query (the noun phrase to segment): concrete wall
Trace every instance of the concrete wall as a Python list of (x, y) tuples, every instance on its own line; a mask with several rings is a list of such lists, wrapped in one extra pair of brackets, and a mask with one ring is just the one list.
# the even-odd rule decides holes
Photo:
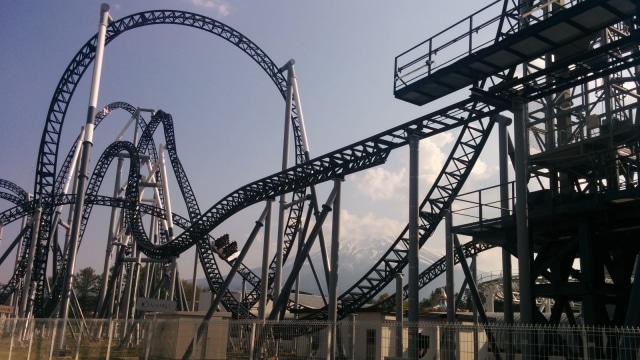
[[(156, 314), (152, 324), (153, 338), (158, 340), (150, 346), (150, 359), (163, 360), (178, 360), (182, 358), (187, 348), (192, 341), (204, 316), (205, 312), (177, 312), (173, 314)], [(218, 313), (210, 320), (201, 340), (194, 345), (193, 359), (214, 360), (226, 360), (226, 355), (229, 321), (231, 313), (224, 313)]]

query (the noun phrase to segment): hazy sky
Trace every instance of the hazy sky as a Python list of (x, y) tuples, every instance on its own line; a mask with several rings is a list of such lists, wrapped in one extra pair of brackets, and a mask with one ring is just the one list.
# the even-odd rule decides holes
[[(145, 10), (176, 9), (199, 13), (229, 25), (253, 41), (279, 66), (295, 58), (295, 67), (312, 156), (318, 156), (433, 111), (469, 95), (467, 90), (420, 108), (393, 98), (393, 73), (394, 57), (485, 5), (489, 1), (301, 1), (139, 0), (111, 2), (111, 16), (116, 19)], [(240, 50), (218, 37), (198, 30), (174, 25), (154, 25), (126, 32), (106, 47), (98, 107), (120, 100), (144, 108), (162, 109), (174, 116), (178, 152), (203, 211), (238, 187), (280, 170), (285, 102), (263, 70)], [(100, 1), (0, 1), (0, 136), (0, 178), (10, 180), (32, 193), (37, 153), (49, 104), (61, 75), (77, 51), (98, 31)], [(393, 240), (407, 222), (408, 148), (394, 151), (386, 165), (348, 177), (343, 186), (342, 242), (366, 247), (372, 238)], [(421, 142), (421, 194), (426, 193), (458, 135), (449, 133)], [(60, 154), (64, 157), (85, 121), (91, 72), (89, 68), (74, 95), (64, 124)], [(107, 211), (98, 210), (81, 248), (77, 266), (101, 268), (105, 249)], [(485, 153), (465, 191), (497, 184), (497, 151), (491, 146)], [(263, 205), (255, 206), (237, 215), (211, 234), (218, 236), (226, 231), (243, 244)], [(96, 132), (92, 164), (130, 117), (123, 110), (110, 115)], [(190, 278), (192, 250), (180, 257), (182, 277)], [(480, 271), (497, 270), (499, 254), (485, 256)], [(6, 228), (0, 248), (1, 254), (17, 234), (15, 226)], [(261, 243), (259, 238), (247, 262), (251, 267), (259, 266)], [(444, 253), (440, 231), (428, 244), (431, 252)], [(0, 269), (0, 281), (7, 281), (13, 264), (4, 264)], [(174, 209), (187, 216), (175, 190)], [(324, 201), (330, 187), (320, 186), (320, 201)], [(106, 180), (102, 192), (109, 194), (114, 185)], [(0, 211), (10, 206), (0, 199)], [(362, 263), (362, 272), (375, 262)]]

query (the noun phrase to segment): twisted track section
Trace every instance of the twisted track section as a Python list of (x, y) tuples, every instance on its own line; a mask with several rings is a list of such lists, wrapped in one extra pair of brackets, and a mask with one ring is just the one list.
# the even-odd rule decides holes
[[(158, 126), (162, 123), (170, 162), (186, 205), (190, 222), (198, 218), (201, 214), (196, 198), (183, 167), (179, 159), (175, 140), (174, 125), (171, 115), (159, 110), (152, 118), (142, 135), (141, 141), (138, 145), (139, 150), (152, 147), (149, 141), (153, 140), (152, 136)], [(218, 269), (214, 254), (210, 245), (210, 236), (204, 234), (193, 239), (196, 243), (199, 258), (205, 269), (205, 276), (213, 292), (218, 293), (225, 280)], [(228, 289), (223, 294), (222, 305), (236, 316), (249, 316), (250, 312), (248, 308), (242, 306)], [(150, 243), (141, 221), (133, 221), (129, 219), (136, 242)], [(241, 274), (254, 286), (258, 286), (257, 276), (242, 264)], [(174, 256), (177, 254), (165, 253), (162, 257)], [(133, 218), (140, 219), (138, 214), (130, 213)]]
[[(49, 109), (38, 154), (34, 194), (47, 205), (51, 203), (54, 196), (59, 194), (60, 187), (55, 185), (54, 180), (56, 172), (59, 140), (68, 107), (76, 87), (84, 73), (95, 57), (97, 35), (89, 40), (77, 53), (63, 74), (54, 93)], [(189, 12), (169, 10), (160, 10), (137, 13), (111, 23), (107, 27), (106, 44), (108, 44), (119, 35), (126, 31), (149, 25), (166, 24), (176, 24), (200, 29), (221, 37), (240, 49), (252, 58), (270, 77), (283, 97), (286, 96), (287, 81), (273, 61), (254, 43), (235, 29), (213, 19)], [(37, 294), (42, 294), (47, 261), (47, 249), (52, 227), (53, 210), (51, 206), (44, 206), (42, 222), (38, 236), (38, 256), (36, 260), (34, 280), (38, 283)], [(300, 162), (308, 157), (304, 150), (297, 105), (293, 102), (291, 110), (296, 153), (296, 161)], [(286, 233), (287, 252), (295, 237), (295, 232), (299, 224), (302, 205), (291, 208)], [(205, 269), (213, 268), (213, 273), (207, 274), (207, 278), (214, 277), (218, 266), (210, 259), (214, 257), (205, 256), (207, 262), (202, 264)], [(305, 190), (301, 189), (294, 193), (294, 198), (302, 198)], [(241, 274), (247, 278), (252, 279), (251, 274), (241, 268)], [(206, 251), (200, 247), (199, 252)]]
[[(56, 179), (55, 186), (56, 204), (49, 204), (53, 218), (51, 222), (51, 228), (57, 226), (61, 214), (60, 205), (68, 205), (65, 201), (67, 194), (65, 187), (68, 180), (68, 175), (72, 168), (73, 155), (79, 142), (79, 137), (73, 144), (66, 157)], [(27, 253), (31, 239), (29, 228), (24, 237), (26, 239), (21, 250), (17, 266), (12, 277), (7, 285), (0, 292), (0, 303), (4, 302), (15, 289), (18, 282), (24, 275), (26, 269)], [(58, 276), (53, 279), (52, 289), (47, 300), (46, 295), (40, 292), (36, 295), (35, 310), (43, 310), (37, 315), (49, 316), (57, 304), (62, 290), (63, 280), (62, 276)], [(115, 102), (106, 106), (97, 113), (95, 121), (96, 129), (105, 117), (117, 109), (124, 109), (133, 116), (137, 108), (125, 102)], [(64, 274), (66, 265), (62, 250), (56, 245), (50, 246), (55, 256), (53, 265), (58, 275)], [(83, 213), (79, 241), (81, 242), (90, 215), (93, 202), (89, 202)], [(27, 194), (23, 189), (15, 190), (18, 185), (9, 186), (7, 180), (1, 180), (0, 184), (20, 193), (26, 202)], [(155, 161), (157, 157), (153, 140), (151, 140), (150, 145), (146, 150)], [(8, 222), (20, 217), (19, 211), (11, 211), (6, 218)], [(24, 208), (25, 213), (32, 213), (35, 209), (33, 202), (28, 208)], [(95, 184), (99, 175), (99, 182), (105, 174), (94, 175), (91, 183)], [(98, 185), (94, 192), (88, 191), (88, 198), (96, 196)], [(143, 118), (140, 118), (140, 127), (144, 130), (146, 123)], [(38, 288), (43, 291), (43, 286)], [(12, 250), (12, 246), (8, 251)]]
[[(239, 211), (253, 204), (281, 195), (370, 168), (384, 163), (391, 151), (408, 144), (409, 136), (413, 134), (421, 138), (432, 136), (491, 116), (500, 110), (492, 106), (468, 100), (434, 113), (419, 118), (353, 144), (251, 183), (229, 194), (210, 208), (195, 221), (191, 227), (167, 244), (155, 245), (150, 242), (137, 226), (134, 230), (141, 240), (139, 242), (141, 249), (147, 256), (158, 258), (182, 253), (195, 244), (196, 239), (216, 228), (222, 222)], [(469, 155), (457, 157), (448, 161), (454, 166), (473, 165), (474, 159), (470, 156), (486, 142), (486, 130), (491, 126), (476, 127), (468, 126), (469, 133), (483, 133), (480, 137), (472, 137), (472, 141), (455, 146)], [(444, 195), (452, 189), (459, 189), (467, 173), (451, 170), (438, 177), (452, 186), (450, 188), (444, 183), (438, 183), (437, 189), (431, 191)], [(432, 209), (440, 209), (447, 204), (430, 203)], [(136, 220), (131, 216), (132, 223)]]

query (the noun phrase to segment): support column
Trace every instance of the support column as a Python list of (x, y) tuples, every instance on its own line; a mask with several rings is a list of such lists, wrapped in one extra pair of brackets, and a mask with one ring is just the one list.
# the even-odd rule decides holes
[[(114, 207), (111, 211), (110, 223), (108, 233), (108, 238), (106, 246), (105, 256), (102, 277), (102, 282), (99, 296), (98, 311), (100, 313), (103, 307), (105, 299), (109, 276), (109, 268), (111, 264), (111, 260), (113, 248), (113, 244), (115, 237), (115, 233), (117, 221), (117, 213), (118, 209)], [(118, 198), (121, 185), (122, 171), (124, 159), (121, 155), (118, 158), (116, 176), (114, 184), (114, 192), (113, 197)]]
[(473, 359), (478, 359), (479, 350), (478, 321), (478, 306), (482, 306), (482, 304), (477, 304), (472, 295), (471, 294), (471, 286), (477, 286), (477, 255), (475, 252), (472, 256), (472, 260), (470, 269), (472, 277), (469, 282), (469, 294), (472, 298), (472, 317), (474, 326), (473, 335), (473, 351), (474, 355)]
[(38, 236), (42, 212), (42, 208), (40, 205), (36, 210), (36, 212), (32, 224), (32, 231), (26, 272), (23, 285), (19, 315), (22, 318), (27, 318), (30, 314), (30, 310), (28, 305), (30, 294), (32, 293), (31, 288), (35, 286), (32, 282), (32, 271), (38, 240)]
[[(202, 321), (198, 327), (196, 332), (195, 339), (191, 341), (184, 354), (182, 359), (190, 359), (193, 351), (194, 345), (200, 343), (209, 322), (219, 306), (225, 293), (228, 289), (234, 277), (242, 263), (246, 255), (264, 222), (271, 212), (272, 204), (273, 200), (270, 199), (258, 220), (256, 222), (253, 229), (238, 256), (233, 263), (232, 267), (220, 289), (215, 295), (209, 308)], [(249, 340), (251, 344), (249, 359), (253, 359), (253, 342), (255, 331), (255, 324), (252, 324), (251, 331), (251, 335)]]
[(267, 199), (267, 212), (264, 227), (264, 234), (263, 257), (260, 290), (260, 295), (258, 311), (258, 318), (263, 321), (266, 320), (266, 308), (268, 297), (268, 284), (269, 262), (269, 252), (270, 232), (271, 214), (273, 199)]
[(77, 246), (79, 238), (81, 224), (81, 220), (83, 212), (90, 157), (93, 143), (93, 135), (98, 96), (99, 92), (103, 57), (105, 44), (106, 30), (109, 20), (109, 4), (102, 3), (101, 10), (99, 28), (97, 39), (96, 49), (88, 110), (83, 143), (82, 146), (82, 154), (78, 177), (78, 185), (73, 222), (71, 225), (71, 234), (70, 243), (68, 248), (69, 254), (61, 299), (60, 315), (63, 320), (60, 331), (58, 333), (58, 350), (64, 354), (64, 347), (65, 325), (67, 323), (71, 293), (73, 285), (73, 276), (75, 269), (75, 262), (77, 254)]
[[(285, 212), (286, 197), (283, 193), (279, 198), (278, 225), (275, 275), (273, 287), (273, 298), (275, 299), (279, 296), (281, 287), (282, 277), (284, 242)], [(287, 169), (289, 160), (289, 146), (291, 122), (292, 114), (291, 115), (293, 96), (293, 84), (294, 73), (293, 69), (294, 61), (290, 60), (285, 66), (287, 70), (287, 92), (283, 141), (282, 166), (282, 170)]]
[(578, 232), (581, 275), (581, 282), (587, 290), (583, 296), (581, 305), (583, 317), (586, 324), (601, 324), (597, 315), (599, 306), (598, 301), (598, 289), (600, 282), (604, 277), (598, 277), (599, 273), (600, 262), (595, 259), (594, 253), (597, 253), (593, 247), (590, 234), (589, 227), (586, 220), (582, 220), (579, 226)]
[(446, 290), (447, 322), (451, 323), (455, 322), (455, 313), (454, 266), (454, 251), (452, 231), (452, 215), (450, 209), (445, 209), (445, 253), (446, 275)]
[[(17, 238), (19, 239), (17, 246), (18, 246), (18, 250), (15, 252), (14, 271), (15, 272), (19, 265), (20, 254), (23, 247), (23, 243), (25, 240), (24, 234), (26, 233), (28, 224), (27, 222), (28, 218), (26, 216), (22, 218), (21, 225), (21, 230)], [(18, 281), (16, 289), (11, 296), (9, 305), (14, 306), (14, 313), (13, 311), (15, 317), (20, 317), (19, 314), (20, 307), (19, 304), (21, 290), (24, 285)], [(31, 200), (31, 195), (28, 195), (28, 200)]]
[(408, 312), (409, 330), (409, 359), (418, 359), (418, 324), (419, 288), (418, 284), (419, 278), (419, 259), (418, 255), (419, 247), (418, 229), (419, 213), (418, 187), (419, 165), (419, 137), (414, 134), (409, 134), (410, 158), (409, 197), (409, 251), (408, 255), (409, 269), (409, 282), (408, 286), (409, 294), (408, 298), (409, 306)]
[(336, 195), (336, 189), (334, 188), (330, 194), (325, 204), (321, 205), (323, 209), (318, 216), (314, 226), (300, 253), (296, 256), (290, 275), (285, 282), (281, 291), (279, 298), (274, 300), (273, 308), (269, 316), (269, 320), (275, 320), (280, 312), (287, 302), (296, 277), (294, 274), (296, 274), (301, 270), (302, 266), (308, 255), (315, 241), (315, 238), (318, 237), (322, 226), (328, 214), (332, 210), (331, 203), (332, 205)]
[(333, 203), (332, 243), (330, 253), (330, 276), (329, 296), (328, 319), (331, 327), (331, 331), (329, 344), (328, 358), (331, 360), (336, 360), (337, 344), (337, 308), (338, 286), (338, 268), (340, 237), (340, 208), (341, 186), (342, 179), (334, 179), (334, 187), (336, 194)]
[(527, 167), (528, 157), (526, 119), (526, 115), (524, 103), (522, 99), (513, 99), (514, 125), (515, 159), (516, 193), (516, 210), (517, 245), (518, 253), (519, 283), (520, 299), (520, 317), (523, 324), (533, 324), (533, 311), (534, 301), (532, 295), (531, 262), (531, 254), (529, 241), (528, 224), (527, 187)]
[[(501, 216), (504, 222), (510, 215), (509, 192), (508, 186), (509, 180), (508, 170), (509, 166), (508, 159), (508, 133), (507, 128), (511, 123), (511, 119), (498, 115), (499, 133), (499, 156), (500, 178), (500, 198)], [(506, 324), (513, 324), (513, 302), (512, 279), (512, 274), (511, 255), (507, 248), (508, 239), (505, 237), (502, 249), (503, 288), (504, 312), (504, 319)]]
[[(197, 246), (195, 247), (194, 258), (194, 264), (192, 282), (192, 297), (190, 306), (190, 310), (192, 311), (196, 311), (196, 307), (197, 284), (197, 275), (198, 269), (199, 255), (199, 251)], [(242, 299), (244, 299), (244, 294), (243, 292), (241, 300)]]
[(176, 301), (174, 300), (176, 288), (176, 280), (178, 275), (177, 272), (178, 272), (177, 265), (177, 257), (172, 257), (171, 260), (171, 265), (170, 284), (168, 298), (169, 301)]

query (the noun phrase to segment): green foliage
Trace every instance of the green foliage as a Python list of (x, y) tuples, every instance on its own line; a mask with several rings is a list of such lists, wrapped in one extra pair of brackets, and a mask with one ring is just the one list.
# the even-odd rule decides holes
[(94, 269), (90, 267), (86, 267), (77, 272), (74, 277), (74, 290), (81, 308), (86, 315), (89, 312), (93, 312), (97, 306), (99, 299), (99, 295), (102, 279), (102, 275), (96, 274)]

